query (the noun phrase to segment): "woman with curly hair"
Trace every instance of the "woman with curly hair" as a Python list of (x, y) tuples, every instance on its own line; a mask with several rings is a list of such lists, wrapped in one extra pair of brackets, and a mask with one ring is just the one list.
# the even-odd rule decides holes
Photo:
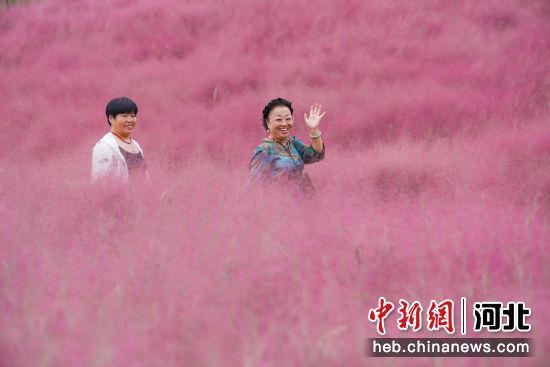
[(305, 164), (315, 163), (324, 159), (325, 149), (319, 128), (319, 123), (325, 112), (321, 113), (321, 106), (317, 104), (310, 106), (309, 115), (304, 114), (304, 120), (310, 131), (311, 145), (308, 146), (290, 133), (294, 123), (292, 102), (282, 98), (278, 98), (270, 101), (263, 110), (263, 125), (268, 135), (253, 152), (249, 167), (249, 180), (255, 182), (276, 182), (287, 181), (295, 184), (304, 192), (312, 193), (313, 187), (308, 175), (303, 172)]

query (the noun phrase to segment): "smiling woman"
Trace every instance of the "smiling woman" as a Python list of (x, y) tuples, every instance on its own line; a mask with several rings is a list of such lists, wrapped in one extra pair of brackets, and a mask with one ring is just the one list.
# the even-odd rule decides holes
[(302, 192), (309, 193), (313, 192), (313, 186), (307, 174), (303, 173), (304, 165), (324, 160), (325, 149), (321, 137), (321, 133), (319, 129), (319, 123), (325, 112), (321, 113), (321, 106), (317, 104), (310, 106), (309, 116), (304, 114), (305, 123), (310, 129), (311, 146), (307, 146), (294, 136), (290, 137), (290, 132), (294, 123), (292, 103), (284, 98), (278, 98), (270, 101), (263, 110), (263, 124), (269, 136), (263, 139), (261, 144), (253, 151), (252, 158), (249, 165), (249, 175), (250, 181), (275, 182), (286, 180), (297, 185)]
[(99, 140), (94, 147), (92, 161), (92, 182), (105, 181), (127, 182), (129, 177), (142, 176), (147, 177), (147, 172), (146, 163), (141, 148), (137, 142), (130, 137), (135, 127), (137, 120), (136, 116), (138, 111), (137, 105), (130, 99), (126, 97), (121, 97), (111, 100), (106, 107), (106, 114), (111, 130)]

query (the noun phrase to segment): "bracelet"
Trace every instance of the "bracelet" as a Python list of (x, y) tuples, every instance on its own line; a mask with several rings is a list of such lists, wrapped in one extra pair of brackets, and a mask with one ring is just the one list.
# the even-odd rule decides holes
[(310, 137), (311, 139), (315, 139), (319, 138), (322, 134), (320, 130), (318, 130), (318, 134), (316, 135), (312, 135), (310, 132)]

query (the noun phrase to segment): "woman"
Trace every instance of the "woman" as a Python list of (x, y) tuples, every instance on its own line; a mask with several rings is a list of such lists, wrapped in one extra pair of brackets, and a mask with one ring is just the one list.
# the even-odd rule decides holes
[(263, 124), (269, 136), (263, 139), (261, 144), (253, 151), (252, 158), (249, 165), (249, 175), (251, 181), (277, 182), (281, 179), (296, 183), (303, 192), (313, 192), (313, 187), (308, 175), (303, 173), (304, 165), (324, 160), (325, 151), (319, 128), (319, 123), (325, 112), (321, 113), (321, 106), (317, 104), (310, 107), (309, 116), (304, 114), (305, 123), (310, 129), (311, 146), (307, 146), (295, 137), (289, 135), (294, 124), (292, 103), (282, 98), (278, 98), (270, 101), (263, 110)]
[(132, 100), (126, 97), (122, 97), (111, 100), (106, 107), (106, 114), (108, 122), (110, 126), (110, 131), (97, 142), (93, 149), (92, 168), (92, 182), (105, 181), (127, 182), (130, 177), (142, 176), (147, 177), (147, 171), (146, 164), (140, 145), (130, 137), (136, 125), (136, 116), (138, 112), (138, 107)]

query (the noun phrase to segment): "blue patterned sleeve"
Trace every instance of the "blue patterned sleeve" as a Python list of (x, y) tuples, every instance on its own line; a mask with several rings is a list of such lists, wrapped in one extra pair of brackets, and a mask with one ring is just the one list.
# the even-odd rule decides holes
[(291, 139), (293, 140), (297, 150), (302, 158), (304, 164), (309, 164), (313, 163), (318, 162), (324, 159), (325, 155), (325, 147), (323, 143), (323, 150), (320, 154), (314, 150), (312, 146), (307, 146), (301, 141), (298, 138), (294, 137)]
[(253, 151), (252, 158), (249, 164), (249, 182), (256, 182), (265, 180), (271, 177), (271, 169), (272, 155), (267, 151), (260, 146)]

